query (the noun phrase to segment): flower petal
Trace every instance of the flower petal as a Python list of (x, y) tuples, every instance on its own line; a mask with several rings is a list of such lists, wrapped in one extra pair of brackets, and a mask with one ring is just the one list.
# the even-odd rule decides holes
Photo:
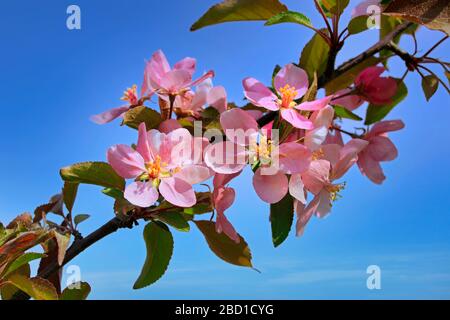
[(205, 181), (212, 177), (213, 173), (208, 167), (200, 165), (193, 165), (182, 168), (178, 173), (177, 173), (173, 176), (180, 178), (189, 183), (192, 185), (200, 183)]
[(192, 77), (195, 72), (196, 66), (196, 59), (188, 57), (185, 58), (175, 64), (174, 67), (175, 70), (185, 70), (189, 72), (191, 76)]
[(312, 130), (314, 127), (312, 122), (301, 115), (294, 109), (283, 109), (281, 112), (281, 117), (295, 127), (301, 129)]
[(122, 106), (120, 107), (111, 109), (107, 111), (97, 115), (91, 116), (90, 119), (93, 122), (97, 124), (105, 124), (110, 122), (121, 116), (126, 112), (129, 110), (129, 106)]
[(207, 104), (215, 108), (220, 113), (224, 113), (227, 109), (227, 95), (224, 87), (220, 86), (216, 86), (218, 87), (214, 87), (208, 92), (207, 97)]
[(299, 174), (295, 174), (293, 175), (292, 175), (289, 181), (289, 191), (291, 195), (292, 196), (301, 203), (306, 204), (306, 193), (303, 181), (302, 182), (301, 175)]
[(235, 108), (225, 112), (221, 114), (220, 118), (220, 122), (223, 129), (228, 138), (234, 143), (241, 145), (248, 145), (250, 137), (258, 132), (258, 125), (255, 119), (245, 111), (239, 108)]
[(287, 85), (294, 87), (297, 92), (295, 99), (298, 99), (304, 95), (307, 91), (309, 86), (309, 82), (307, 73), (302, 69), (292, 64), (288, 64), (279, 71), (275, 77), (274, 82), (275, 88), (279, 93), (279, 90)]
[(126, 187), (124, 194), (125, 199), (129, 201), (132, 204), (140, 207), (145, 208), (149, 207), (155, 204), (158, 199), (159, 195), (157, 190), (153, 186), (151, 182), (141, 182), (137, 181), (139, 182), (134, 182)]
[(248, 158), (247, 153), (244, 147), (235, 144), (229, 141), (224, 141), (226, 142), (221, 142), (207, 146), (205, 150), (205, 163), (213, 170), (217, 173), (222, 174), (232, 174), (236, 173), (240, 171), (246, 166)]
[(290, 142), (288, 143), (284, 143), (279, 146), (279, 160), (280, 170), (286, 174), (290, 174), (301, 173), (305, 172), (309, 167), (311, 160), (312, 155), (308, 148), (301, 144), (294, 142)]
[(278, 98), (272, 91), (259, 81), (253, 78), (246, 78), (243, 80), (244, 92), (245, 96), (250, 102), (256, 106), (263, 107), (269, 110), (275, 111), (279, 110), (279, 106), (276, 102)]
[(328, 96), (323, 98), (312, 101), (305, 102), (298, 105), (295, 108), (299, 110), (310, 111), (317, 111), (322, 109), (329, 105), (331, 101), (332, 97), (333, 96)]
[(176, 206), (185, 207), (185, 208), (194, 206), (196, 203), (196, 196), (191, 184), (190, 184), (182, 179), (175, 177), (171, 177), (162, 179), (159, 188), (161, 194), (167, 201)]
[(108, 149), (107, 155), (107, 159), (109, 163), (116, 172), (122, 177), (126, 179), (134, 178), (146, 171), (144, 159), (142, 157), (139, 153), (130, 147), (126, 145), (115, 145)]
[(329, 176), (331, 165), (328, 161), (324, 160), (316, 160), (311, 162), (309, 170), (302, 174), (302, 180), (307, 190), (316, 195), (320, 193), (320, 192), (325, 186), (329, 184)]
[(404, 128), (405, 126), (402, 120), (392, 120), (390, 121), (382, 121), (375, 124), (371, 129), (368, 135), (369, 137), (384, 134), (388, 132), (391, 132), (400, 130)]
[(141, 155), (146, 163), (147, 163), (153, 160), (152, 152), (151, 152), (148, 141), (148, 136), (146, 127), (145, 122), (143, 122), (139, 125), (138, 130), (138, 140), (136, 149)]
[(359, 157), (358, 160), (358, 166), (362, 174), (366, 176), (373, 182), (377, 184), (382, 184), (383, 182), (386, 178), (380, 165), (380, 163), (374, 160), (364, 152), (362, 152)]
[(256, 192), (260, 198), (264, 201), (268, 203), (276, 203), (282, 200), (288, 191), (288, 179), (284, 173), (280, 172), (273, 175), (262, 175), (260, 167), (255, 173), (253, 177), (253, 185)]
[(368, 154), (376, 161), (391, 161), (397, 158), (398, 154), (398, 150), (391, 140), (387, 137), (383, 136), (377, 136), (370, 139), (370, 143), (367, 149)]

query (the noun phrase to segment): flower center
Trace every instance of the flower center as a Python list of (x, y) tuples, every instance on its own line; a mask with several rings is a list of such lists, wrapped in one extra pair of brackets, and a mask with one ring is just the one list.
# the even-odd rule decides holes
[(256, 162), (260, 161), (260, 163), (264, 165), (268, 165), (271, 163), (272, 141), (265, 136), (261, 135), (258, 142), (250, 145), (250, 150), (252, 151), (253, 155), (252, 163), (256, 163)]
[(130, 88), (129, 88), (125, 91), (124, 92), (124, 96), (120, 100), (127, 101), (131, 104), (129, 105), (136, 105), (138, 104), (137, 87), (138, 86), (134, 85)]
[(279, 91), (281, 95), (281, 99), (279, 101), (280, 106), (283, 108), (292, 108), (296, 106), (296, 104), (294, 100), (298, 93), (298, 91), (293, 87), (288, 84), (287, 84), (283, 87), (279, 88)]
[(169, 172), (165, 170), (166, 165), (168, 164), (161, 161), (161, 156), (157, 155), (154, 161), (146, 163), (147, 174), (148, 178), (152, 180), (158, 178), (166, 173), (168, 173)]
[(341, 184), (330, 185), (326, 187), (326, 189), (329, 193), (330, 191), (330, 201), (333, 202), (340, 198), (341, 197), (339, 193), (346, 187), (345, 183), (341, 183)]

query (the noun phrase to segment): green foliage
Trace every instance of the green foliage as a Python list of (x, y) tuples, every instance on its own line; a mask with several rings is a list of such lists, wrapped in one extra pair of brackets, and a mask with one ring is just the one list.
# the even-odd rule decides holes
[(15, 274), (8, 278), (8, 281), (31, 297), (36, 300), (58, 300), (58, 295), (56, 290), (52, 283), (42, 278), (37, 277), (31, 278), (18, 274)]
[(3, 277), (6, 278), (13, 273), (22, 267), (30, 262), (35, 260), (40, 259), (45, 256), (45, 254), (39, 253), (33, 253), (29, 252), (31, 253), (25, 253), (20, 256), (10, 264)]
[(86, 300), (89, 295), (91, 291), (91, 289), (90, 285), (86, 282), (78, 282), (68, 287), (61, 293), (60, 300), (71, 300), (69, 301), (78, 300)]
[(191, 32), (207, 26), (228, 22), (237, 21), (250, 21), (267, 20), (275, 15), (288, 10), (287, 7), (278, 0), (225, 0), (213, 6), (196, 22), (191, 26)]
[(285, 241), (288, 236), (292, 226), (293, 221), (294, 209), (293, 200), (292, 196), (288, 193), (280, 202), (270, 205), (270, 218), (272, 230), (272, 240), (275, 247), (277, 247)]
[(146, 125), (147, 130), (154, 129), (160, 125), (162, 121), (161, 115), (156, 111), (152, 109), (148, 108), (144, 106), (139, 106), (129, 110), (129, 111), (125, 113), (124, 117), (123, 124), (134, 129), (138, 129), (139, 125), (144, 122)]
[(79, 214), (74, 217), (74, 222), (76, 227), (83, 222), (90, 218), (90, 215), (86, 214)]
[(165, 212), (156, 216), (155, 219), (156, 219), (167, 224), (180, 231), (185, 232), (189, 232), (190, 228), (189, 224), (181, 213), (177, 212)]
[(66, 207), (69, 212), (72, 212), (74, 203), (76, 198), (79, 185), (80, 184), (75, 183), (65, 182), (63, 189), (63, 197), (64, 203)]
[(358, 16), (350, 20), (348, 27), (348, 33), (351, 35), (357, 34), (367, 30), (368, 28), (367, 22), (369, 17), (367, 16)]
[(302, 25), (307, 27), (311, 29), (314, 29), (311, 21), (308, 17), (301, 13), (292, 11), (286, 11), (278, 14), (274, 16), (267, 20), (266, 24), (264, 25), (269, 26), (282, 23), (294, 23)]
[(125, 180), (117, 174), (109, 164), (104, 162), (85, 162), (72, 165), (61, 169), (60, 174), (63, 180), (67, 182), (83, 184), (89, 184), (101, 186), (108, 188), (115, 188), (121, 190), (125, 189)]
[(133, 289), (140, 289), (152, 284), (162, 277), (162, 276), (166, 271), (172, 256), (174, 243), (172, 235), (168, 228), (163, 223), (150, 222), (145, 228), (143, 234), (147, 250), (147, 257), (139, 277), (135, 283)]
[(223, 233), (220, 234), (216, 232), (216, 227), (214, 222), (210, 221), (195, 221), (195, 224), (204, 236), (210, 249), (221, 259), (231, 264), (246, 267), (252, 267), (251, 258), (252, 260), (251, 252), (245, 240), (240, 235), (240, 242), (236, 243)]
[(392, 103), (386, 105), (382, 105), (382, 106), (370, 104), (367, 110), (365, 124), (370, 125), (382, 120), (391, 112), (393, 108), (399, 104), (400, 102), (404, 100), (408, 93), (408, 90), (403, 81), (398, 84), (397, 94), (392, 98)]
[(429, 75), (422, 78), (422, 85), (423, 91), (428, 102), (431, 98), (436, 92), (438, 88), (439, 84), (439, 80), (436, 76), (432, 75)]
[(327, 15), (327, 16), (336, 15), (341, 15), (342, 13), (348, 5), (349, 4), (349, 0), (319, 0), (319, 2), (324, 11)]
[(337, 105), (332, 106), (334, 107), (335, 115), (340, 118), (348, 119), (352, 120), (361, 121), (362, 119), (362, 118), (345, 108), (345, 107)]
[(315, 72), (319, 78), (323, 74), (325, 70), (327, 65), (330, 48), (329, 46), (320, 34), (316, 33), (308, 43), (307, 43), (302, 52), (299, 64), (308, 74), (310, 80), (313, 79)]

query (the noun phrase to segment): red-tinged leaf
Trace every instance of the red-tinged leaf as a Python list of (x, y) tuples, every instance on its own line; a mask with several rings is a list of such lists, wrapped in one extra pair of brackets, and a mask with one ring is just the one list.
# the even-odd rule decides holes
[(384, 14), (400, 18), (416, 23), (424, 25), (429, 28), (443, 31), (448, 35), (450, 35), (450, 2), (447, 0), (392, 0), (382, 13)]
[(252, 260), (251, 252), (246, 241), (239, 235), (240, 239), (239, 244), (229, 238), (228, 236), (223, 233), (220, 234), (216, 232), (216, 227), (214, 222), (210, 221), (195, 221), (195, 223), (204, 236), (210, 249), (221, 259), (231, 264), (246, 267), (252, 267), (251, 258)]
[(63, 197), (64, 203), (67, 209), (70, 213), (72, 212), (75, 201), (77, 195), (79, 184), (75, 183), (66, 182), (64, 183), (63, 192)]
[(86, 300), (89, 295), (91, 291), (91, 289), (90, 285), (86, 282), (78, 282), (66, 288), (62, 293), (60, 297), (60, 300)]
[[(57, 263), (58, 261), (59, 250), (57, 241), (53, 238), (47, 241), (43, 246), (47, 257), (42, 258), (40, 262), (38, 270), (38, 274), (44, 271), (50, 264)], [(61, 289), (62, 267), (60, 269), (54, 272), (49, 276), (47, 278), (53, 285), (56, 289), (58, 293), (61, 293)]]
[(10, 222), (7, 226), (6, 229), (14, 229), (19, 227), (19, 225), (24, 227), (29, 228), (33, 222), (33, 221), (32, 217), (30, 213), (23, 213)]
[(45, 216), (46, 216), (50, 211), (51, 213), (57, 204), (57, 202), (52, 202), (50, 203), (44, 204), (36, 208), (34, 212), (34, 217), (33, 222), (36, 223), (40, 222), (43, 218)]
[(58, 300), (58, 295), (56, 290), (54, 286), (47, 280), (37, 277), (33, 278), (29, 278), (22, 275), (16, 274), (9, 277), (8, 281), (31, 297), (36, 300)]
[(260, 20), (264, 21), (269, 19), (275, 15), (288, 10), (286, 6), (277, 0), (226, 0), (213, 6), (196, 22), (191, 26), (191, 32), (207, 26), (228, 22), (239, 21), (256, 21)]
[(427, 75), (429, 76), (425, 76), (422, 80), (422, 87), (427, 100), (428, 102), (431, 98), (436, 92), (438, 88), (439, 84), (439, 80), (436, 76), (432, 75)]
[(65, 257), (66, 251), (68, 247), (70, 240), (70, 236), (69, 234), (65, 235), (63, 235), (57, 232), (55, 232), (55, 238), (57, 242), (58, 248), (58, 264), (61, 266), (63, 263)]
[[(15, 286), (9, 281), (8, 280), (6, 275), (4, 279), (0, 280), (0, 293), (3, 300), (11, 300), (14, 296), (15, 294), (19, 292), (19, 289)], [(28, 278), (29, 278), (31, 273), (31, 269), (29, 264), (24, 264), (19, 268), (9, 274), (10, 275), (16, 274), (24, 276)]]

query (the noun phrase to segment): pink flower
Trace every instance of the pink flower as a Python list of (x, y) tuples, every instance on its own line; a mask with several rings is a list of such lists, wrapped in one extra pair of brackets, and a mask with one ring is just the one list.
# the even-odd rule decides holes
[(97, 115), (91, 116), (91, 121), (98, 124), (105, 124), (110, 122), (114, 120), (119, 117), (123, 116), (126, 112), (132, 108), (143, 104), (143, 103), (148, 97), (143, 96), (139, 97), (137, 95), (137, 86), (133, 84), (133, 87), (127, 89), (124, 93), (124, 96), (120, 99), (128, 102), (128, 104), (115, 108), (111, 109), (107, 111)]
[(359, 139), (352, 139), (343, 147), (336, 145), (326, 145), (321, 148), (318, 159), (311, 162), (309, 170), (301, 175), (301, 179), (305, 189), (314, 195), (313, 200), (305, 207), (305, 202), (297, 201), (295, 205), (298, 217), (297, 228), (297, 235), (302, 235), (305, 227), (314, 213), (321, 218), (326, 216), (331, 210), (332, 204), (338, 197), (339, 192), (344, 188), (345, 184), (336, 184), (332, 182), (339, 179), (358, 161), (358, 154), (368, 145), (367, 141)]
[(226, 186), (232, 179), (240, 174), (240, 172), (230, 175), (216, 174), (213, 181), (214, 188), (213, 195), (213, 200), (217, 215), (216, 222), (216, 231), (220, 233), (224, 232), (228, 237), (237, 243), (240, 243), (240, 238), (235, 229), (224, 214), (227, 209), (234, 203), (235, 197), (235, 190), (232, 188)]
[(381, 184), (386, 178), (380, 165), (380, 162), (391, 161), (398, 157), (398, 153), (397, 149), (387, 135), (387, 132), (397, 131), (404, 128), (404, 123), (400, 120), (395, 120), (391, 121), (383, 121), (375, 124), (369, 132), (363, 138), (369, 142), (368, 146), (359, 154), (358, 165), (362, 174), (366, 176), (372, 181), (377, 184)]
[(382, 105), (391, 103), (392, 99), (397, 91), (397, 81), (390, 77), (379, 77), (385, 71), (384, 67), (373, 66), (367, 68), (359, 74), (355, 81), (355, 84), (357, 92), (360, 96), (369, 102), (375, 105)]
[(190, 207), (196, 204), (196, 197), (192, 185), (204, 181), (210, 177), (209, 169), (201, 165), (194, 164), (192, 160), (192, 150), (193, 138), (186, 129), (177, 129), (166, 135), (156, 130), (147, 131), (144, 122), (139, 127), (139, 135), (136, 150), (126, 145), (117, 145), (110, 148), (107, 153), (108, 162), (119, 175), (126, 179), (134, 179), (136, 180), (125, 188), (124, 196), (129, 202), (140, 207), (148, 207), (154, 205), (159, 197), (159, 193), (169, 202), (176, 206), (183, 207)]
[(298, 112), (301, 111), (314, 111), (322, 109), (330, 103), (332, 97), (326, 97), (315, 101), (298, 104), (294, 101), (302, 97), (307, 92), (309, 84), (306, 72), (302, 69), (297, 67), (292, 64), (288, 64), (278, 72), (274, 80), (274, 84), (277, 95), (259, 81), (253, 78), (247, 78), (243, 80), (244, 91), (247, 99), (254, 105), (265, 108), (269, 110), (276, 111), (280, 110), (281, 117), (296, 128), (312, 130), (313, 126), (312, 122)]
[(352, 111), (364, 104), (364, 99), (363, 99), (359, 96), (355, 94), (352, 94), (353, 90), (349, 88), (338, 91), (338, 92), (335, 93), (332, 103), (334, 105), (338, 105), (344, 107), (349, 110)]
[(291, 189), (287, 175), (298, 175), (307, 170), (310, 162), (311, 153), (304, 145), (294, 142), (284, 143), (279, 146), (273, 144), (267, 136), (258, 132), (258, 126), (256, 120), (242, 109), (235, 108), (224, 112), (221, 116), (221, 124), (229, 141), (221, 142), (208, 146), (205, 152), (205, 163), (217, 173), (228, 174), (239, 172), (249, 163), (254, 164), (259, 163), (260, 167), (256, 170), (253, 180), (253, 185), (258, 196), (264, 201), (270, 203), (278, 202), (290, 191), (293, 196), (298, 195), (293, 184)]
[(154, 92), (158, 94), (161, 98), (166, 99), (184, 94), (190, 90), (190, 88), (214, 76), (214, 71), (209, 71), (197, 80), (193, 80), (193, 75), (196, 68), (196, 60), (188, 57), (180, 61), (174, 65), (173, 70), (170, 66), (164, 54), (161, 50), (157, 50), (154, 54), (146, 66), (144, 76), (144, 83), (142, 89), (142, 95), (150, 95)]
[[(352, 18), (354, 18), (360, 16), (368, 16), (368, 15), (372, 16), (373, 14), (377, 14), (379, 15), (381, 13), (381, 8), (380, 6), (381, 0), (366, 0), (364, 1), (363, 1), (355, 7), (352, 11)], [(371, 9), (371, 6), (376, 6), (380, 7), (380, 10), (377, 12), (373, 12), (373, 10), (368, 10)]]

